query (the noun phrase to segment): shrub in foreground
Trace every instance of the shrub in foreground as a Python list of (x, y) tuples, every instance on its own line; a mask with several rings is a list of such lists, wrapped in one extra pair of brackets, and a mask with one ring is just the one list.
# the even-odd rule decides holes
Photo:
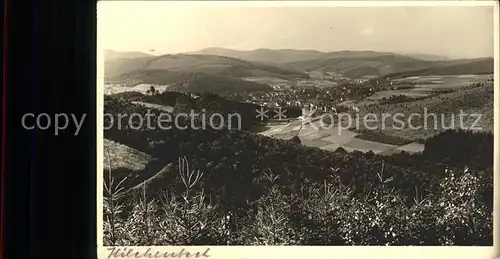
[(484, 190), (492, 187), (492, 179), (489, 174), (476, 172), (468, 169), (456, 172), (449, 170), (437, 186), (427, 196), (418, 196), (409, 202), (393, 188), (388, 188), (382, 184), (361, 196), (355, 193), (353, 186), (342, 184), (338, 177), (332, 177), (321, 184), (315, 183), (302, 187), (299, 193), (283, 192), (281, 187), (276, 184), (280, 176), (264, 173), (267, 190), (260, 198), (248, 204), (248, 211), (243, 214), (237, 214), (222, 207), (217, 203), (217, 199), (207, 199), (209, 195), (193, 188), (203, 176), (199, 171), (188, 171), (187, 161), (181, 158), (178, 176), (184, 185), (185, 189), (181, 196), (163, 194), (162, 199), (148, 198), (145, 191), (135, 197), (122, 197), (122, 199), (134, 199), (132, 209), (127, 213), (122, 212), (123, 207), (119, 202), (108, 197), (104, 200), (105, 210), (105, 245), (192, 245), (199, 244), (214, 245), (218, 244), (237, 245), (492, 245), (492, 211)]

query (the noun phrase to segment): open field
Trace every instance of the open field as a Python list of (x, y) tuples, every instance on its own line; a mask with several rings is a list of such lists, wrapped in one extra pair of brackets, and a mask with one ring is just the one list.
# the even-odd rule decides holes
[(493, 75), (449, 75), (435, 76), (431, 75), (423, 76), (413, 76), (404, 78), (396, 79), (392, 81), (399, 82), (404, 82), (411, 83), (424, 84), (433, 83), (442, 84), (443, 87), (447, 87), (455, 85), (465, 85), (476, 82), (485, 81), (493, 78)]
[(417, 152), (421, 152), (424, 150), (424, 146), (423, 144), (415, 143), (409, 143), (409, 144), (396, 148), (396, 150), (399, 150), (404, 151), (410, 153)]
[(371, 151), (377, 154), (389, 150), (397, 148), (399, 146), (385, 144), (377, 142), (371, 141), (355, 138), (352, 139), (352, 140), (347, 143), (343, 146), (345, 150), (345, 148), (349, 148), (354, 150), (358, 150), (364, 152)]
[(396, 148), (387, 150), (381, 153), (382, 155), (386, 155), (389, 156), (398, 153), (402, 151), (409, 153), (414, 153), (423, 152), (424, 150), (424, 146), (423, 144), (412, 142), (414, 143), (409, 143), (409, 144), (397, 147)]
[(443, 76), (415, 76), (392, 80), (399, 83), (404, 83), (415, 84), (413, 88), (400, 90), (393, 90), (377, 92), (373, 95), (367, 98), (370, 100), (378, 100), (384, 98), (388, 98), (393, 95), (405, 95), (409, 97), (424, 97), (430, 95), (434, 90), (459, 89), (475, 83), (484, 82), (493, 79), (493, 75), (447, 75)]
[(266, 84), (286, 84), (290, 81), (285, 79), (273, 77), (243, 77), (242, 79), (249, 81)]
[(414, 89), (409, 89), (412, 91), (422, 91), (422, 89), (440, 89), (444, 88), (451, 89), (455, 89), (463, 87), (468, 86), (475, 83), (482, 82), (493, 79), (493, 75), (447, 75), (443, 76), (417, 76), (398, 79), (393, 80), (396, 82), (407, 83), (411, 83), (416, 84)]
[(383, 98), (389, 98), (390, 96), (397, 95), (404, 95), (410, 97), (423, 97), (428, 96), (431, 92), (428, 90), (419, 92), (412, 89), (406, 89), (404, 90), (397, 90), (383, 91), (377, 92), (367, 98), (369, 100), (379, 100)]
[(397, 153), (403, 151), (410, 153), (415, 153), (423, 151), (423, 144), (414, 143), (406, 145), (393, 145), (357, 138), (359, 134), (351, 130), (340, 128), (336, 125), (331, 127), (322, 127), (319, 121), (313, 123), (313, 125), (307, 125), (300, 127), (301, 121), (296, 121), (285, 125), (271, 127), (260, 134), (280, 139), (289, 139), (298, 135), (302, 145), (310, 147), (315, 147), (326, 150), (333, 151), (340, 147), (341, 147), (347, 151), (352, 151), (356, 150), (364, 152), (371, 151), (376, 154), (384, 154), (388, 152), (393, 153)]
[[(480, 128), (485, 131), (493, 131), (493, 86), (491, 83), (483, 86), (440, 95), (434, 96), (421, 100), (395, 104), (371, 105), (360, 106), (360, 118), (369, 113), (374, 114), (386, 113), (394, 115), (399, 114), (404, 115), (398, 119), (402, 119), (404, 123), (403, 129), (393, 128), (393, 124), (395, 120), (387, 119), (384, 128), (382, 129), (383, 133), (394, 136), (412, 140), (423, 139), (437, 134), (446, 128), (451, 126), (456, 129), (461, 128)], [(463, 123), (460, 123), (459, 116), (460, 112), (468, 115), (463, 118)], [(416, 128), (409, 128), (411, 118), (411, 125)]]
[(174, 107), (170, 106), (161, 105), (138, 101), (134, 101), (133, 104), (142, 105), (147, 106), (145, 107), (152, 108), (162, 110), (171, 113), (173, 111)]
[(140, 92), (144, 94), (149, 90), (152, 85), (157, 91), (162, 92), (166, 90), (169, 86), (170, 85), (161, 85), (143, 84), (139, 84), (132, 87), (125, 87), (117, 85), (105, 85), (104, 88), (104, 94), (107, 95), (125, 92)]
[(288, 80), (279, 78), (271, 77), (247, 77), (243, 78), (244, 80), (263, 84), (267, 84), (274, 87), (275, 89), (279, 89), (284, 90), (289, 89), (293, 86), (302, 87), (316, 87), (320, 88), (333, 87), (339, 84), (331, 78), (323, 77), (315, 77), (311, 76), (310, 78), (297, 80)]

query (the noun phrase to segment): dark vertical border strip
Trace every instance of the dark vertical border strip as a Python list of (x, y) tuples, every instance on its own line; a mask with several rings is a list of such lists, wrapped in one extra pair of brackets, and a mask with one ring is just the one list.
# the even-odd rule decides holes
[[(33, 162), (36, 161), (36, 131), (31, 131), (30, 134), (31, 143), (30, 147), (29, 145), (31, 162), (29, 168), (29, 203), (30, 203), (28, 208), (29, 212), (29, 220), (28, 224), (29, 234), (29, 243), (28, 247), (29, 251), (29, 258), (33, 258), (35, 252), (32, 248), (32, 244), (36, 242), (34, 239), (34, 226), (36, 221), (32, 215), (36, 215), (36, 210), (33, 209), (36, 208), (34, 201), (36, 201), (34, 196), (36, 193), (36, 188), (37, 186), (35, 181), (36, 177), (36, 164)], [(33, 36), (32, 51), (32, 77), (33, 75), (31, 88), (33, 92), (31, 94), (31, 111), (33, 112), (37, 111), (36, 103), (37, 103), (36, 97), (38, 96), (37, 90), (38, 70), (38, 55), (37, 51), (38, 43), (38, 0), (32, 0), (33, 8), (33, 20), (32, 24), (33, 28), (32, 38)]]
[[(4, 43), (8, 33), (9, 45), (4, 47), (2, 102), (2, 131), (1, 202), (2, 210), (0, 258), (52, 259), (96, 258), (96, 194), (95, 190), (96, 136), (95, 116), (96, 112), (96, 66), (95, 62), (96, 34), (96, 1), (31, 0), (8, 2), (8, 24), (4, 21)], [(78, 135), (73, 134), (75, 128), (72, 123), (55, 137), (53, 127), (46, 130), (35, 129), (27, 130), (21, 126), (21, 118), (26, 113), (32, 113), (36, 116), (43, 113), (49, 114), (54, 122), (53, 115), (59, 113), (73, 114), (80, 118), (83, 113), (87, 115)], [(36, 118), (28, 117), (27, 124), (32, 127)], [(16, 29), (7, 31), (6, 27), (14, 25)], [(10, 58), (5, 60), (8, 48)]]
[(7, 83), (6, 77), (7, 53), (7, 22), (8, 24), (7, 15), (7, 0), (4, 0), (4, 10), (3, 43), (3, 61), (2, 94), (2, 153), (1, 184), (0, 219), (0, 258), (4, 259), (4, 241), (5, 223), (4, 219), (5, 207), (5, 190), (6, 158), (6, 103)]
[(4, 35), (7, 39), (7, 44), (4, 48), (4, 60), (5, 92), (3, 92), (3, 125), (5, 131), (3, 136), (4, 148), (2, 153), (3, 185), (3, 253), (4, 258), (12, 259), (20, 257), (29, 259), (29, 241), (29, 227), (28, 223), (29, 213), (29, 180), (28, 169), (32, 162), (29, 156), (29, 132), (22, 127), (21, 118), (23, 114), (30, 112), (29, 102), (31, 98), (31, 67), (32, 17), (31, 1), (8, 1), (5, 12)]

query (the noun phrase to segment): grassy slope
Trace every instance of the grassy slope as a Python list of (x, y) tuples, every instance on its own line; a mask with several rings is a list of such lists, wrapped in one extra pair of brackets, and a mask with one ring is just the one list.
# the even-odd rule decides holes
[(144, 58), (132, 59), (123, 59), (109, 60), (105, 62), (105, 73), (107, 77), (128, 73), (135, 71), (143, 71), (154, 70), (158, 71), (163, 70), (182, 73), (204, 73), (212, 75), (218, 75), (234, 77), (242, 77), (246, 76), (287, 78), (305, 78), (309, 77), (305, 73), (288, 70), (269, 65), (257, 64), (237, 59), (212, 55), (194, 55), (181, 54), (177, 55), (167, 55)]
[(492, 58), (483, 58), (479, 59), (469, 60), (464, 59), (447, 61), (442, 61), (436, 62), (434, 66), (432, 67), (418, 70), (395, 73), (385, 75), (384, 78), (396, 79), (414, 76), (437, 75), (451, 75), (474, 74), (493, 74), (494, 64)]
[(123, 143), (121, 143), (105, 138), (104, 141), (104, 151), (103, 164), (104, 178), (107, 179), (110, 170), (113, 177), (120, 181), (125, 177), (127, 178), (122, 185), (127, 193), (129, 190), (138, 188), (143, 184), (151, 181), (159, 177), (170, 170), (166, 170), (163, 162), (152, 156), (129, 146)]
[(430, 61), (441, 61), (450, 60), (450, 58), (443, 56), (430, 54), (412, 53), (406, 53), (402, 54), (413, 58)]
[(129, 51), (125, 52), (110, 50), (104, 50), (104, 56), (106, 60), (121, 58), (137, 58), (152, 57), (154, 56), (146, 53), (135, 51)]
[[(481, 121), (474, 126), (479, 127), (489, 131), (493, 131), (493, 87), (490, 83), (481, 87), (473, 88), (437, 96), (421, 100), (404, 103), (369, 106), (362, 107), (360, 111), (361, 117), (368, 112), (380, 114), (380, 112), (386, 112), (393, 115), (399, 113), (406, 114), (402, 117), (406, 124), (410, 114), (424, 114), (423, 109), (427, 107), (427, 114), (435, 113), (438, 117), (438, 124), (441, 124), (441, 116), (444, 115), (444, 122), (446, 126), (450, 125), (451, 118), (451, 114), (455, 114), (455, 124), (457, 128), (460, 125), (458, 116), (461, 110), (467, 114), (482, 114)], [(429, 117), (428, 122), (428, 129), (415, 129), (405, 128), (401, 130), (391, 128), (392, 124), (390, 118), (386, 122), (386, 128), (383, 132), (393, 136), (414, 139), (426, 138), (435, 135), (444, 130), (439, 126), (435, 131), (434, 126), (433, 117)], [(464, 118), (464, 126), (471, 127), (475, 120), (475, 117)], [(423, 126), (425, 121), (414, 118), (412, 125), (416, 126), (418, 125)]]
[(140, 84), (172, 85), (168, 90), (186, 92), (210, 92), (214, 93), (231, 92), (269, 91), (273, 89), (268, 85), (224, 76), (195, 73), (175, 72), (163, 70), (140, 70), (113, 77), (108, 78), (107, 83), (124, 83), (129, 86)]
[(140, 69), (131, 71), (122, 74), (116, 75), (107, 76), (104, 83), (111, 84), (126, 83), (127, 85), (132, 86), (138, 84), (145, 83), (163, 85), (167, 85), (182, 80), (186, 80), (192, 75), (188, 73), (182, 73), (174, 72), (163, 70), (147, 70)]
[[(144, 170), (146, 165), (152, 158), (147, 154), (111, 140), (104, 139), (104, 169), (107, 170), (109, 169), (114, 170), (120, 168), (124, 168), (129, 169), (135, 171), (139, 171)], [(111, 162), (110, 164), (109, 159)]]
[(227, 77), (202, 74), (194, 75), (190, 77), (186, 80), (180, 81), (168, 88), (172, 91), (186, 92), (203, 93), (207, 92), (212, 93), (226, 93), (231, 92), (240, 93), (244, 92), (265, 91), (270, 91), (273, 89), (269, 86), (264, 84)]
[(413, 71), (399, 75), (397, 77), (419, 76), (432, 75), (449, 75), (472, 74), (492, 74), (494, 69), (493, 58), (487, 58), (485, 59), (481, 59), (469, 61), (462, 61), (451, 64), (445, 63), (445, 65), (426, 69), (417, 71)]

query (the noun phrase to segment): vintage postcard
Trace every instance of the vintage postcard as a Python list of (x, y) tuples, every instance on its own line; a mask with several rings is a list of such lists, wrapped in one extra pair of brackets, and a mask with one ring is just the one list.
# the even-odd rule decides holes
[(498, 79), (498, 4), (494, 1), (226, 1), (103, 1), (98, 4), (98, 210), (99, 258), (197, 258), (236, 259), (281, 258), (285, 259), (378, 257), (383, 258), (498, 258), (495, 191), (498, 151)]

